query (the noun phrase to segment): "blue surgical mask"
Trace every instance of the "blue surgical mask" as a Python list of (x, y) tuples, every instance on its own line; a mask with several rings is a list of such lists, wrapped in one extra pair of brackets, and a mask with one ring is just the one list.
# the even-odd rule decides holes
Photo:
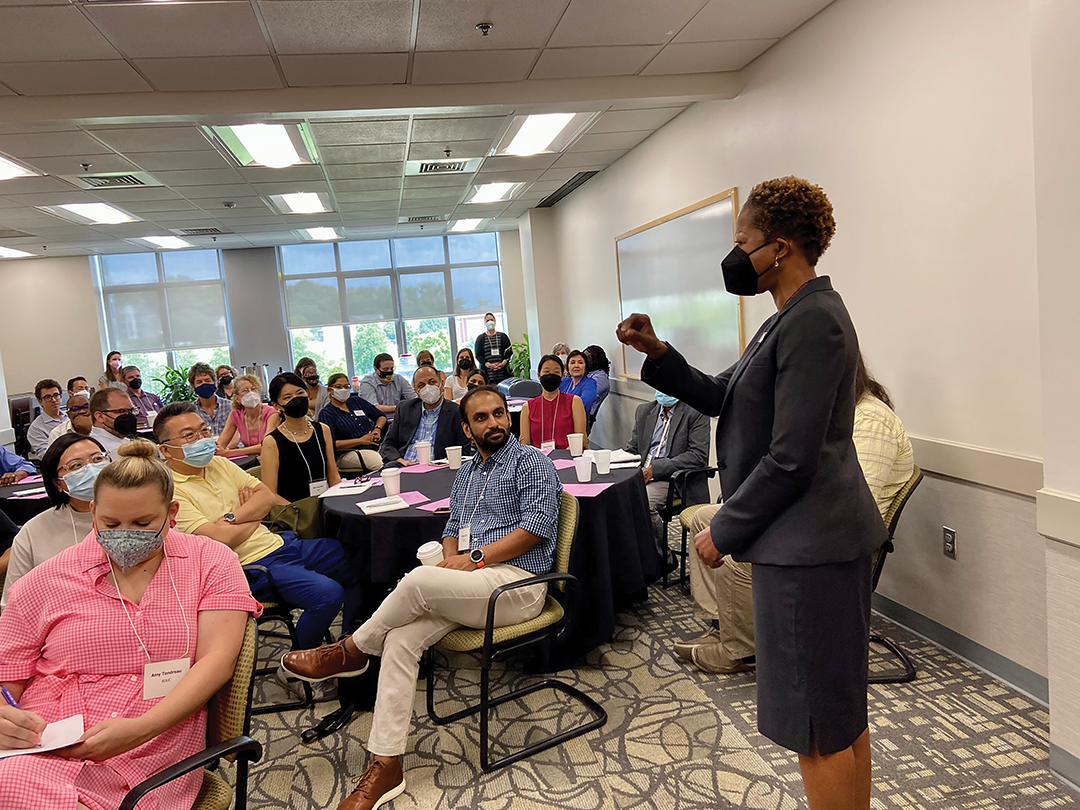
[(194, 389), (195, 393), (201, 398), (208, 399), (216, 395), (217, 390), (217, 386), (211, 383), (205, 383), (198, 386)]
[(109, 463), (105, 461), (98, 464), (89, 464), (62, 477), (70, 497), (83, 501), (88, 502), (93, 500), (95, 480), (102, 469)]
[(216, 448), (216, 441), (211, 437), (207, 437), (183, 446), (184, 462), (189, 465), (194, 467), (203, 468), (207, 466), (215, 456)]
[(679, 401), (677, 398), (663, 393), (659, 391), (655, 391), (655, 399), (663, 408), (670, 408), (675, 406)]
[(106, 554), (121, 570), (125, 571), (148, 559), (164, 545), (165, 521), (159, 529), (116, 529), (96, 530), (96, 540)]

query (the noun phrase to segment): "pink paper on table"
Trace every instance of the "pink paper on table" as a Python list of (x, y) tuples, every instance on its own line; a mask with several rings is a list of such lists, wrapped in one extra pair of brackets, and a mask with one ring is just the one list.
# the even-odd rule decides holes
[(409, 491), (405, 492), (401, 492), (400, 497), (407, 503), (414, 506), (429, 501), (428, 496), (416, 491)]
[(403, 473), (425, 473), (441, 469), (441, 467), (431, 465), (419, 464), (402, 467), (399, 470)]
[(549, 456), (554, 450), (554, 448), (549, 448), (547, 449), (541, 449), (541, 453), (546, 456)]
[(450, 507), (450, 499), (446, 498), (438, 501), (430, 502), (418, 507), (420, 509), (426, 511), (433, 512), (439, 509)]
[(22, 479), (17, 483), (23, 484), (27, 484), (40, 483), (44, 481), (42, 475), (31, 475), (33, 476), (28, 476)]
[(574, 468), (574, 459), (556, 459), (553, 462), (554, 467), (558, 470)]
[(570, 495), (577, 497), (593, 497), (601, 493), (613, 485), (610, 483), (599, 483), (595, 484), (589, 483), (580, 483), (576, 484), (563, 484), (563, 491)]

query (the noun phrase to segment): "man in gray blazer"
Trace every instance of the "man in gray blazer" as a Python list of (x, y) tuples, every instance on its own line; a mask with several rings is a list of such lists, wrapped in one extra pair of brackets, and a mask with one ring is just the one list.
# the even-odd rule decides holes
[[(657, 511), (666, 503), (673, 474), (680, 470), (704, 467), (708, 464), (710, 431), (709, 418), (674, 398), (657, 391), (655, 401), (641, 404), (636, 411), (634, 431), (625, 449), (630, 453), (640, 455), (642, 459), (642, 472), (646, 485), (654, 536), (658, 551), (666, 563), (667, 557), (667, 540), (663, 535), (663, 523)], [(709, 502), (708, 480), (703, 476), (696, 476), (687, 481), (686, 492), (680, 493), (685, 506)]]

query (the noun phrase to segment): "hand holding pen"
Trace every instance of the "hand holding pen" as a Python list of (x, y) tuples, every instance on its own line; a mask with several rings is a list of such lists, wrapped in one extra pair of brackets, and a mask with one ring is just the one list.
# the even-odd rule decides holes
[(24, 749), (40, 745), (41, 734), (46, 726), (45, 721), (35, 713), (22, 710), (6, 686), (0, 685), (0, 689), (4, 702), (0, 706), (0, 749)]

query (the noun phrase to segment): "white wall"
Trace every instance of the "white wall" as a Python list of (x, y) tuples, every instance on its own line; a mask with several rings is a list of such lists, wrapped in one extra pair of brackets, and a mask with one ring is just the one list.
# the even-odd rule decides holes
[(100, 345), (96, 297), (88, 257), (63, 257), (0, 261), (0, 302), (4, 302), (3, 315), (0, 319), (0, 349), (8, 394), (32, 392), (36, 382), (45, 377), (52, 377), (64, 385), (71, 376), (85, 376), (94, 386), (103, 370), (104, 357)]
[(522, 260), (519, 232), (515, 230), (498, 232), (500, 262), (502, 267), (503, 307), (506, 317), (505, 331), (513, 342), (519, 342), (528, 329), (522, 268)]

